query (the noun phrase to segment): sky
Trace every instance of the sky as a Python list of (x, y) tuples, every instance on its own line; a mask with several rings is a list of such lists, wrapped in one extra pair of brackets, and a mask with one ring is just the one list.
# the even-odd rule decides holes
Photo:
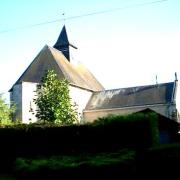
[(157, 82), (161, 83), (174, 81), (176, 71), (178, 79), (180, 79), (180, 0), (166, 0), (162, 1), (154, 0), (93, 0), (89, 1), (77, 0), (12, 0), (0, 0), (0, 93), (4, 93), (4, 96), (7, 100), (9, 96), (8, 91), (37, 55), (46, 44), (50, 46), (54, 45), (64, 24), (65, 24), (70, 42), (77, 46), (78, 50), (73, 54), (74, 60), (83, 63), (94, 75), (106, 89), (112, 89), (152, 84), (156, 84), (156, 75), (157, 77)]

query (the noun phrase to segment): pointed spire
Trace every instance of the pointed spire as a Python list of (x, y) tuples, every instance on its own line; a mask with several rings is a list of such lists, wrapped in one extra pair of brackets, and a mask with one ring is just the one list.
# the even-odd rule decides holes
[(67, 34), (65, 25), (64, 25), (59, 36), (57, 41), (53, 47), (61, 51), (68, 60), (69, 62), (70, 60), (70, 50), (69, 48), (70, 46), (76, 49), (78, 48), (76, 47), (69, 42)]
[(54, 47), (58, 49), (60, 46), (64, 46), (69, 44), (69, 40), (68, 39), (65, 25), (64, 25), (59, 36), (57, 41), (54, 46)]

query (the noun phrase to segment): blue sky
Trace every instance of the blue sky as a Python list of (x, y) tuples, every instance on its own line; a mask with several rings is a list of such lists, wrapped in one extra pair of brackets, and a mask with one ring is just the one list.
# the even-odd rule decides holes
[[(65, 22), (70, 41), (78, 47), (78, 51), (74, 53), (74, 59), (81, 62), (87, 66), (104, 86), (107, 89), (152, 84), (156, 82), (155, 78), (157, 74), (159, 84), (160, 83), (174, 80), (174, 74), (176, 71), (180, 80), (180, 19), (180, 0), (169, 0), (141, 6), (139, 4), (154, 2), (155, 0), (93, 0), (89, 1), (77, 0), (68, 0), (64, 1), (60, 0), (33, 0), (29, 1), (25, 0), (0, 0), (0, 89), (0, 93), (4, 93), (8, 97), (8, 91), (44, 46), (46, 44), (53, 46), (57, 39), (62, 28)], [(29, 28), (19, 29), (19, 28), (43, 22), (49, 22), (58, 19), (63, 19), (62, 13), (65, 13), (65, 18), (107, 10), (118, 8), (123, 8), (107, 13), (83, 17), (70, 20), (59, 21)]]

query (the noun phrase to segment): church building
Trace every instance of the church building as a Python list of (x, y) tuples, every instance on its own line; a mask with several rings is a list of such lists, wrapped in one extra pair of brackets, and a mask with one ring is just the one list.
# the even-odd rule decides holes
[(37, 122), (36, 113), (37, 108), (33, 100), (35, 98), (37, 85), (41, 80), (44, 75), (46, 70), (54, 70), (59, 79), (65, 78), (69, 81), (70, 96), (73, 102), (77, 104), (79, 117), (79, 122), (91, 122), (100, 117), (106, 116), (110, 114), (127, 114), (137, 112), (148, 108), (173, 120), (179, 121), (180, 100), (178, 94), (179, 94), (177, 77), (174, 82), (172, 82), (144, 86), (106, 90), (104, 88), (101, 84), (83, 64), (76, 64), (72, 63), (72, 58), (71, 49), (77, 49), (77, 47), (70, 43), (67, 34), (65, 25), (59, 36), (57, 41), (53, 47), (45, 45), (39, 53), (24, 72), (15, 83), (10, 90), (10, 101), (15, 103), (16, 109), (14, 118), (23, 122), (21, 123)]

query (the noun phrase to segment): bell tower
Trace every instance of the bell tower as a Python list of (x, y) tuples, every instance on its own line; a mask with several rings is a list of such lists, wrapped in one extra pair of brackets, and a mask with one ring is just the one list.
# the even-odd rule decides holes
[(69, 62), (70, 62), (71, 58), (70, 55), (71, 57), (70, 53), (70, 49), (71, 47), (75, 49), (77, 49), (77, 47), (73, 45), (69, 42), (67, 34), (65, 25), (64, 25), (59, 36), (57, 41), (53, 47), (62, 52)]

